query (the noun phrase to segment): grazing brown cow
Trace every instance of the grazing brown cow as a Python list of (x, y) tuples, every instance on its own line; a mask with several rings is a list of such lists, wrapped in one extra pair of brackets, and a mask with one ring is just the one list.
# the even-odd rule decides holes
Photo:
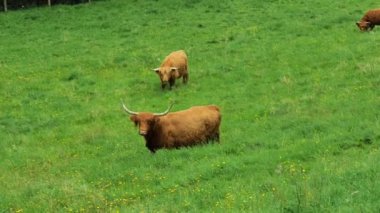
[(362, 32), (363, 31), (367, 31), (372, 30), (375, 26), (376, 25), (380, 25), (380, 9), (373, 9), (375, 10), (371, 10), (367, 11), (360, 21), (359, 20), (356, 24)]
[(183, 111), (174, 112), (168, 113), (173, 104), (163, 113), (135, 112), (131, 111), (122, 103), (124, 110), (130, 115), (130, 120), (134, 122), (139, 128), (139, 134), (145, 137), (146, 147), (153, 153), (158, 149), (165, 148), (169, 149), (178, 148), (185, 146), (191, 146), (208, 142), (212, 140), (219, 142), (219, 128), (221, 121), (221, 115), (218, 107), (213, 105), (205, 106), (195, 106)]
[(169, 81), (169, 89), (171, 89), (174, 84), (176, 79), (182, 77), (183, 79), (183, 83), (187, 83), (188, 79), (188, 62), (186, 53), (182, 50), (177, 51), (173, 52), (166, 57), (159, 68), (154, 69), (155, 72), (159, 75), (161, 82), (161, 83), (162, 88), (163, 90), (166, 86)]

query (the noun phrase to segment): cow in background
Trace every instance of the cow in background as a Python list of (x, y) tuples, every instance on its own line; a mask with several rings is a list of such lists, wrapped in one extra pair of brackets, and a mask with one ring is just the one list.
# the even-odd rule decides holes
[(186, 53), (182, 50), (181, 50), (170, 53), (166, 58), (165, 58), (160, 66), (154, 70), (158, 75), (160, 77), (162, 89), (164, 89), (169, 82), (169, 88), (170, 90), (175, 83), (175, 79), (183, 77), (183, 83), (187, 83), (188, 79), (188, 61)]

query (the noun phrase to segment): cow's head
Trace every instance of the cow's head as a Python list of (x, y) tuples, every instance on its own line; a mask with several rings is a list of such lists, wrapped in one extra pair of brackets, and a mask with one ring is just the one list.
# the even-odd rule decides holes
[(139, 134), (146, 137), (154, 126), (158, 117), (166, 115), (169, 112), (173, 105), (173, 103), (169, 106), (167, 110), (161, 113), (138, 112), (136, 112), (129, 110), (122, 102), (122, 105), (125, 111), (129, 114), (130, 114), (130, 120), (134, 122), (135, 126), (139, 126)]
[(370, 25), (370, 22), (364, 21), (360, 21), (356, 22), (356, 24), (361, 31), (367, 31), (370, 27), (371, 23)]
[(163, 89), (167, 85), (172, 76), (176, 76), (178, 71), (178, 68), (176, 67), (160, 67), (152, 70), (157, 73), (159, 76), (161, 81), (162, 87)]

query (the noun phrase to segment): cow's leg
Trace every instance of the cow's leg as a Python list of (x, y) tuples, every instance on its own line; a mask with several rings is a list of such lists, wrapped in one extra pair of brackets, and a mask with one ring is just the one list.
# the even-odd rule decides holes
[(152, 154), (155, 154), (156, 150), (154, 148), (148, 147), (148, 148)]
[(155, 153), (157, 148), (153, 146), (150, 144), (146, 143), (145, 145), (147, 149), (148, 148), (151, 153), (154, 154)]
[(205, 142), (210, 143), (215, 143), (215, 142), (219, 143), (219, 132), (218, 132), (214, 134), (213, 134), (206, 138)]
[(175, 79), (170, 79), (169, 82), (169, 89), (171, 90), (173, 85), (175, 84)]
[(183, 75), (183, 83), (186, 84), (188, 80), (188, 73), (187, 73)]
[(214, 140), (219, 143), (220, 141), (219, 142), (220, 136), (218, 131), (215, 135)]

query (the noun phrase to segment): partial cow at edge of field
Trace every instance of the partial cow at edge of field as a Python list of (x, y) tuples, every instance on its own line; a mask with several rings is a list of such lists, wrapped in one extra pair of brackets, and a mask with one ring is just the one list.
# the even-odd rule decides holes
[(372, 31), (375, 26), (376, 25), (380, 25), (380, 9), (375, 9), (367, 11), (361, 19), (360, 21), (356, 22), (356, 24), (361, 31)]

